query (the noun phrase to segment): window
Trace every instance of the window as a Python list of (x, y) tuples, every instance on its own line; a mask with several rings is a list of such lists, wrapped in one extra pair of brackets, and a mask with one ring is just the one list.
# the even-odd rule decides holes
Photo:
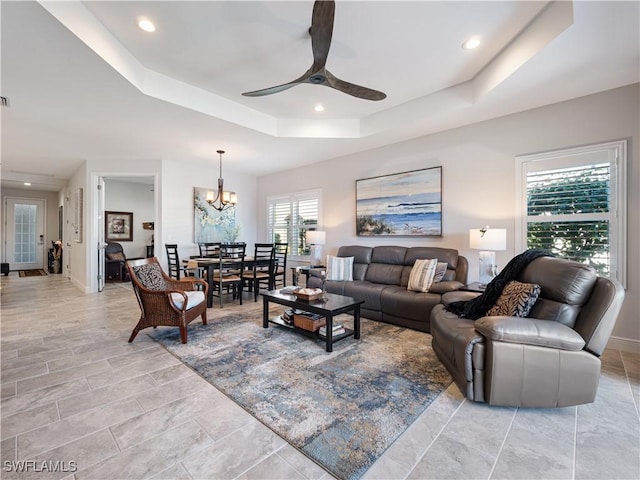
[(625, 284), (626, 220), (626, 141), (622, 141), (533, 155), (518, 157), (518, 201), (520, 205), (519, 227), (516, 236), (516, 246), (520, 251), (530, 248), (540, 248), (549, 250), (557, 256), (588, 264), (594, 267), (599, 275), (611, 277)]
[(272, 242), (287, 243), (289, 247), (289, 254), (295, 256), (305, 256), (311, 254), (305, 240), (305, 231), (317, 229), (319, 225), (321, 190), (315, 190), (300, 193), (271, 197), (267, 198), (267, 218), (268, 237)]

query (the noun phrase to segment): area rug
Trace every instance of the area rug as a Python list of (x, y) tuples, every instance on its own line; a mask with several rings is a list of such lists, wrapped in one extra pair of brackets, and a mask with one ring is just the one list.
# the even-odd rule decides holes
[[(307, 338), (279, 325), (263, 330), (260, 310), (249, 306), (248, 312), (238, 312), (210, 320), (206, 327), (197, 322), (189, 326), (187, 345), (180, 344), (179, 328), (158, 329), (148, 333), (172, 353), (292, 445), (320, 464), (338, 478), (352, 480), (360, 477), (453, 380), (437, 359), (430, 346), (431, 338), (428, 334), (369, 320), (363, 319), (361, 340), (347, 338), (335, 344), (333, 353), (325, 352), (323, 341)], [(339, 322), (352, 323), (352, 317), (342, 315)]]
[(45, 276), (48, 274), (42, 269), (34, 269), (32, 270), (20, 270), (19, 273), (19, 277), (26, 277), (41, 276)]

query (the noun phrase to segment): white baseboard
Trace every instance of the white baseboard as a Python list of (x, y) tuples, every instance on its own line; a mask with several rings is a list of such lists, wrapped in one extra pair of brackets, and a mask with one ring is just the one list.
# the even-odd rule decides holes
[(626, 338), (620, 337), (611, 336), (607, 344), (607, 348), (628, 352), (640, 354), (640, 341)]

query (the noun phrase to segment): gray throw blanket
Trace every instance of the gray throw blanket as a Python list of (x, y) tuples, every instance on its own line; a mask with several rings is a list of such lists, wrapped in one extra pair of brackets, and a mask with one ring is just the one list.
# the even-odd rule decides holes
[(489, 309), (494, 306), (501, 294), (503, 289), (510, 281), (515, 280), (523, 269), (532, 261), (537, 258), (544, 256), (553, 256), (549, 251), (538, 249), (529, 249), (511, 259), (505, 267), (487, 286), (484, 292), (479, 296), (471, 300), (454, 302), (445, 307), (447, 311), (449, 311), (461, 317), (475, 320), (484, 316)]

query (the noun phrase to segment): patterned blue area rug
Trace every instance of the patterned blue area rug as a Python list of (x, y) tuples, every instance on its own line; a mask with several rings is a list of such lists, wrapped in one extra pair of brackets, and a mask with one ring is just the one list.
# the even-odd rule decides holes
[[(292, 445), (323, 466), (339, 479), (358, 479), (453, 380), (437, 359), (430, 346), (431, 337), (427, 334), (364, 319), (361, 340), (350, 338), (335, 343), (333, 353), (325, 353), (323, 342), (302, 336), (283, 327), (262, 328), (261, 313), (253, 307), (246, 312), (240, 312), (209, 320), (208, 327), (195, 322), (188, 328), (188, 345), (181, 344), (177, 328), (156, 330), (149, 334), (164, 345), (167, 349)], [(340, 316), (339, 322), (352, 325), (352, 317)]]

